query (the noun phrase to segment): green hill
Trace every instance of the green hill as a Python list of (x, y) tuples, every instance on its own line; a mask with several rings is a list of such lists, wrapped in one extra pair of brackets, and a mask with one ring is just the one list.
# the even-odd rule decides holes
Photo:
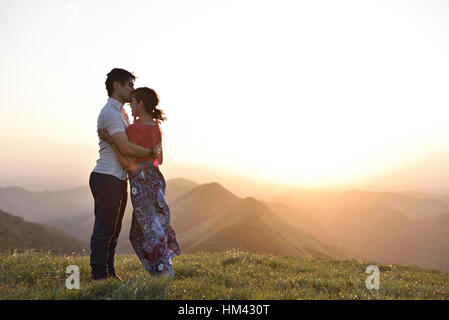
[(24, 221), (24, 219), (10, 214), (0, 210), (0, 251), (10, 251), (16, 249), (20, 250), (29, 249), (34, 249), (38, 250), (43, 249), (52, 249), (56, 252), (66, 253), (70, 253), (74, 251), (79, 252), (86, 248), (86, 244), (54, 228)]
[[(116, 261), (116, 271), (125, 281), (108, 280), (97, 282), (90, 282), (89, 256), (57, 256), (49, 254), (30, 252), (10, 254), (0, 254), (0, 299), (224, 299), (228, 300), (237, 299), (449, 299), (449, 274), (447, 273), (410, 266), (377, 264), (380, 271), (380, 289), (368, 290), (365, 285), (367, 277), (366, 267), (374, 263), (360, 263), (354, 260), (341, 261), (322, 258), (315, 259), (286, 256), (259, 255), (233, 250), (225, 252), (212, 253), (183, 254), (173, 259), (175, 279), (153, 278), (143, 269), (136, 255), (118, 255)], [(78, 265), (80, 272), (80, 290), (67, 290), (64, 285), (67, 277), (66, 270), (67, 265)]]

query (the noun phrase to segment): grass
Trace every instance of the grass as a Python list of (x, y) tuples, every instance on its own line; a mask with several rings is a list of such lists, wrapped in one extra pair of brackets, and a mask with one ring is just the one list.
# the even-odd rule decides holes
[[(125, 281), (108, 280), (97, 282), (90, 281), (89, 257), (85, 255), (76, 255), (60, 256), (44, 252), (31, 251), (0, 254), (0, 299), (449, 299), (449, 274), (435, 270), (423, 269), (415, 266), (393, 265), (384, 265), (373, 263), (360, 263), (354, 260), (305, 259), (293, 257), (277, 257), (270, 255), (259, 255), (233, 250), (221, 253), (209, 253), (183, 254), (172, 260), (176, 275), (174, 279), (152, 278), (143, 268), (135, 255), (117, 255), (116, 260), (116, 271)], [(380, 270), (380, 290), (368, 290), (365, 286), (365, 280), (369, 275), (364, 272), (369, 264), (376, 264)], [(80, 289), (69, 290), (65, 288), (65, 281), (68, 276), (65, 272), (68, 265), (77, 265), (80, 270)]]

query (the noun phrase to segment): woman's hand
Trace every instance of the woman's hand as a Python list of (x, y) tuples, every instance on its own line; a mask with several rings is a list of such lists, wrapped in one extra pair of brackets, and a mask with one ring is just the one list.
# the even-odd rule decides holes
[(161, 149), (160, 142), (152, 149), (154, 156), (155, 154), (155, 158), (156, 158), (160, 157), (162, 148)]
[(111, 144), (113, 143), (113, 139), (112, 138), (107, 131), (107, 129), (105, 128), (99, 128), (97, 131), (99, 138), (104, 140)]

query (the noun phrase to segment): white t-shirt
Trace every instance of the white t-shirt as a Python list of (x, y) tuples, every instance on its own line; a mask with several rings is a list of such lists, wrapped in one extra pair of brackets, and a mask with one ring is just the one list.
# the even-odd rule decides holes
[[(112, 98), (109, 98), (106, 104), (102, 109), (99, 115), (97, 123), (97, 128), (106, 128), (110, 136), (119, 132), (125, 132), (129, 122), (126, 112), (122, 109), (122, 103)], [(122, 180), (126, 180), (127, 173), (122, 167), (115, 154), (111, 144), (104, 140), (99, 139), (99, 146), (100, 148), (99, 153), (100, 157), (98, 160), (93, 172), (112, 175)]]

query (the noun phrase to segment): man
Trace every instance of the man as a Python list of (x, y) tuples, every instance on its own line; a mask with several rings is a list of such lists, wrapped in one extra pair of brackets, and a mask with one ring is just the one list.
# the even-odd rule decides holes
[[(127, 201), (127, 173), (120, 164), (114, 152), (112, 145), (101, 139), (99, 143), (100, 148), (99, 152), (100, 156), (95, 167), (91, 173), (89, 183), (94, 199), (95, 222), (91, 239), (91, 250), (90, 263), (92, 270), (92, 281), (112, 277), (120, 279), (115, 273), (114, 264), (115, 250)], [(139, 157), (154, 157), (159, 150), (159, 144), (153, 149), (148, 149), (129, 142), (126, 133), (126, 127), (130, 124), (127, 115), (123, 108), (124, 103), (130, 102), (134, 87), (135, 75), (123, 69), (115, 68), (109, 72), (105, 83), (109, 98), (106, 104), (102, 109), (98, 117), (97, 128), (105, 128), (112, 137), (113, 141), (123, 154)]]

